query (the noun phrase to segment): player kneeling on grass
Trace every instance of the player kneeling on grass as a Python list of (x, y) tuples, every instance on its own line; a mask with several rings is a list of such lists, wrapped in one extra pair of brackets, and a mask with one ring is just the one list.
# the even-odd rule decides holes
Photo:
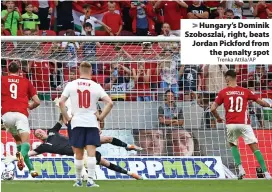
[(218, 123), (222, 123), (223, 121), (218, 113), (216, 109), (222, 104), (224, 103), (226, 124), (227, 130), (227, 139), (231, 147), (233, 157), (236, 164), (239, 168), (239, 172), (238, 179), (242, 179), (245, 175), (245, 171), (241, 164), (241, 160), (239, 151), (237, 147), (239, 137), (242, 136), (246, 144), (248, 144), (254, 154), (262, 169), (265, 175), (266, 179), (272, 179), (267, 169), (263, 156), (258, 147), (257, 143), (258, 141), (256, 137), (250, 124), (250, 119), (248, 115), (247, 110), (248, 101), (250, 100), (254, 101), (260, 105), (264, 107), (268, 107), (272, 108), (272, 105), (262, 100), (256, 95), (248, 89), (238, 86), (237, 87), (236, 74), (233, 70), (226, 71), (225, 78), (228, 86), (219, 92), (216, 98), (214, 103), (212, 104), (211, 111), (217, 120)]
[[(35, 130), (34, 134), (36, 138), (37, 138), (43, 141), (43, 143), (37, 147), (37, 148), (32, 151), (29, 151), (28, 155), (31, 156), (35, 156), (44, 153), (52, 153), (61, 155), (74, 156), (74, 153), (70, 144), (68, 138), (60, 134), (59, 131), (61, 129), (62, 125), (62, 121), (60, 120), (53, 128), (48, 130), (47, 133), (44, 131), (40, 129)], [(101, 156), (100, 152), (96, 151), (96, 164), (104, 166), (114, 171), (128, 175), (138, 180), (143, 179), (138, 175), (122, 168), (116, 165), (111, 163), (102, 157)], [(16, 160), (16, 157), (9, 156), (4, 160), (5, 164), (8, 164), (13, 161)], [(86, 170), (84, 169), (82, 170), (82, 174), (85, 178), (86, 176)]]
[[(28, 154), (30, 147), (29, 141), (30, 129), (28, 119), (28, 110), (32, 110), (40, 105), (40, 101), (38, 97), (35, 89), (29, 80), (20, 76), (19, 73), (19, 65), (15, 62), (11, 62), (8, 67), (9, 75), (1, 77), (1, 86), (2, 88), (1, 93), (2, 101), (1, 99), (2, 111), (2, 119), (7, 131), (11, 133), (16, 142), (17, 146), (17, 151), (16, 156), (18, 161), (17, 165), (19, 170), (23, 170), (24, 166), (26, 164), (30, 173), (33, 178), (39, 175), (35, 170), (29, 158)], [(32, 99), (33, 102), (29, 103), (29, 99)]]

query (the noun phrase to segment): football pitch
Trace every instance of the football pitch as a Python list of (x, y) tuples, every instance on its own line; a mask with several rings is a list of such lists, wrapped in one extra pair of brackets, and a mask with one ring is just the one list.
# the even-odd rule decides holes
[(162, 180), (126, 181), (117, 180), (113, 181), (96, 181), (101, 186), (98, 188), (86, 188), (85, 186), (80, 188), (76, 188), (72, 187), (74, 181), (2, 181), (2, 187), (1, 185), (2, 192), (85, 192), (89, 191), (100, 192), (258, 192), (272, 192), (272, 180), (245, 180), (241, 181), (235, 180), (166, 180), (168, 181)]

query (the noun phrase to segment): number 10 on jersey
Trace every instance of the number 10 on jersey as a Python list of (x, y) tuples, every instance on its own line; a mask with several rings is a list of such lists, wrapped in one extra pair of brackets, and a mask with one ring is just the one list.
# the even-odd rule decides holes
[(79, 108), (89, 108), (90, 106), (90, 101), (91, 97), (90, 95), (90, 91), (88, 90), (80, 91), (78, 88), (77, 92), (78, 94)]
[[(235, 101), (234, 102), (234, 97), (229, 97), (229, 98), (231, 105), (228, 111), (231, 112), (240, 112), (242, 111), (243, 103), (243, 98), (241, 97), (237, 97)], [(235, 104), (235, 108), (234, 110), (234, 106)]]

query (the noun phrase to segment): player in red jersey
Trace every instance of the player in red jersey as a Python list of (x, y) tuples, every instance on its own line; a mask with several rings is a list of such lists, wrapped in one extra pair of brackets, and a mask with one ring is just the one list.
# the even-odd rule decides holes
[[(15, 140), (17, 145), (17, 151), (16, 156), (18, 160), (17, 167), (18, 165), (19, 170), (23, 170), (24, 166), (24, 162), (26, 164), (32, 177), (38, 176), (38, 173), (34, 169), (32, 164), (29, 158), (28, 153), (30, 149), (29, 139), (30, 131), (28, 119), (28, 109), (31, 110), (39, 106), (40, 102), (35, 89), (29, 80), (20, 76), (19, 75), (19, 65), (15, 62), (11, 62), (8, 67), (9, 75), (1, 77), (1, 85), (2, 89), (1, 93), (2, 101), (1, 99), (2, 113), (2, 119), (7, 131), (11, 133)], [(33, 102), (29, 104), (29, 99), (32, 99)]]
[(237, 141), (240, 136), (242, 136), (246, 144), (250, 147), (261, 167), (267, 179), (271, 179), (271, 177), (267, 170), (264, 159), (258, 147), (257, 143), (258, 141), (256, 137), (250, 124), (250, 121), (247, 110), (248, 101), (250, 100), (254, 101), (260, 105), (264, 107), (272, 107), (272, 105), (262, 100), (256, 95), (248, 89), (238, 86), (237, 87), (236, 73), (232, 70), (226, 71), (225, 78), (228, 86), (219, 92), (216, 98), (214, 103), (212, 104), (211, 111), (217, 120), (218, 123), (222, 123), (223, 120), (218, 113), (216, 109), (222, 104), (224, 103), (225, 113), (227, 132), (227, 139), (231, 147), (232, 154), (235, 162), (239, 168), (239, 172), (238, 179), (243, 179), (245, 172), (242, 166), (241, 161), (240, 155), (239, 151), (237, 147), (238, 142)]

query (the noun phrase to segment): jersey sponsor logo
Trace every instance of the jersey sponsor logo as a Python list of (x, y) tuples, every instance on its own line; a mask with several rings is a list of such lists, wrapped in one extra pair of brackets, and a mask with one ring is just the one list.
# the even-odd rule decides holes
[(48, 136), (52, 136), (56, 134), (53, 132), (49, 132)]

